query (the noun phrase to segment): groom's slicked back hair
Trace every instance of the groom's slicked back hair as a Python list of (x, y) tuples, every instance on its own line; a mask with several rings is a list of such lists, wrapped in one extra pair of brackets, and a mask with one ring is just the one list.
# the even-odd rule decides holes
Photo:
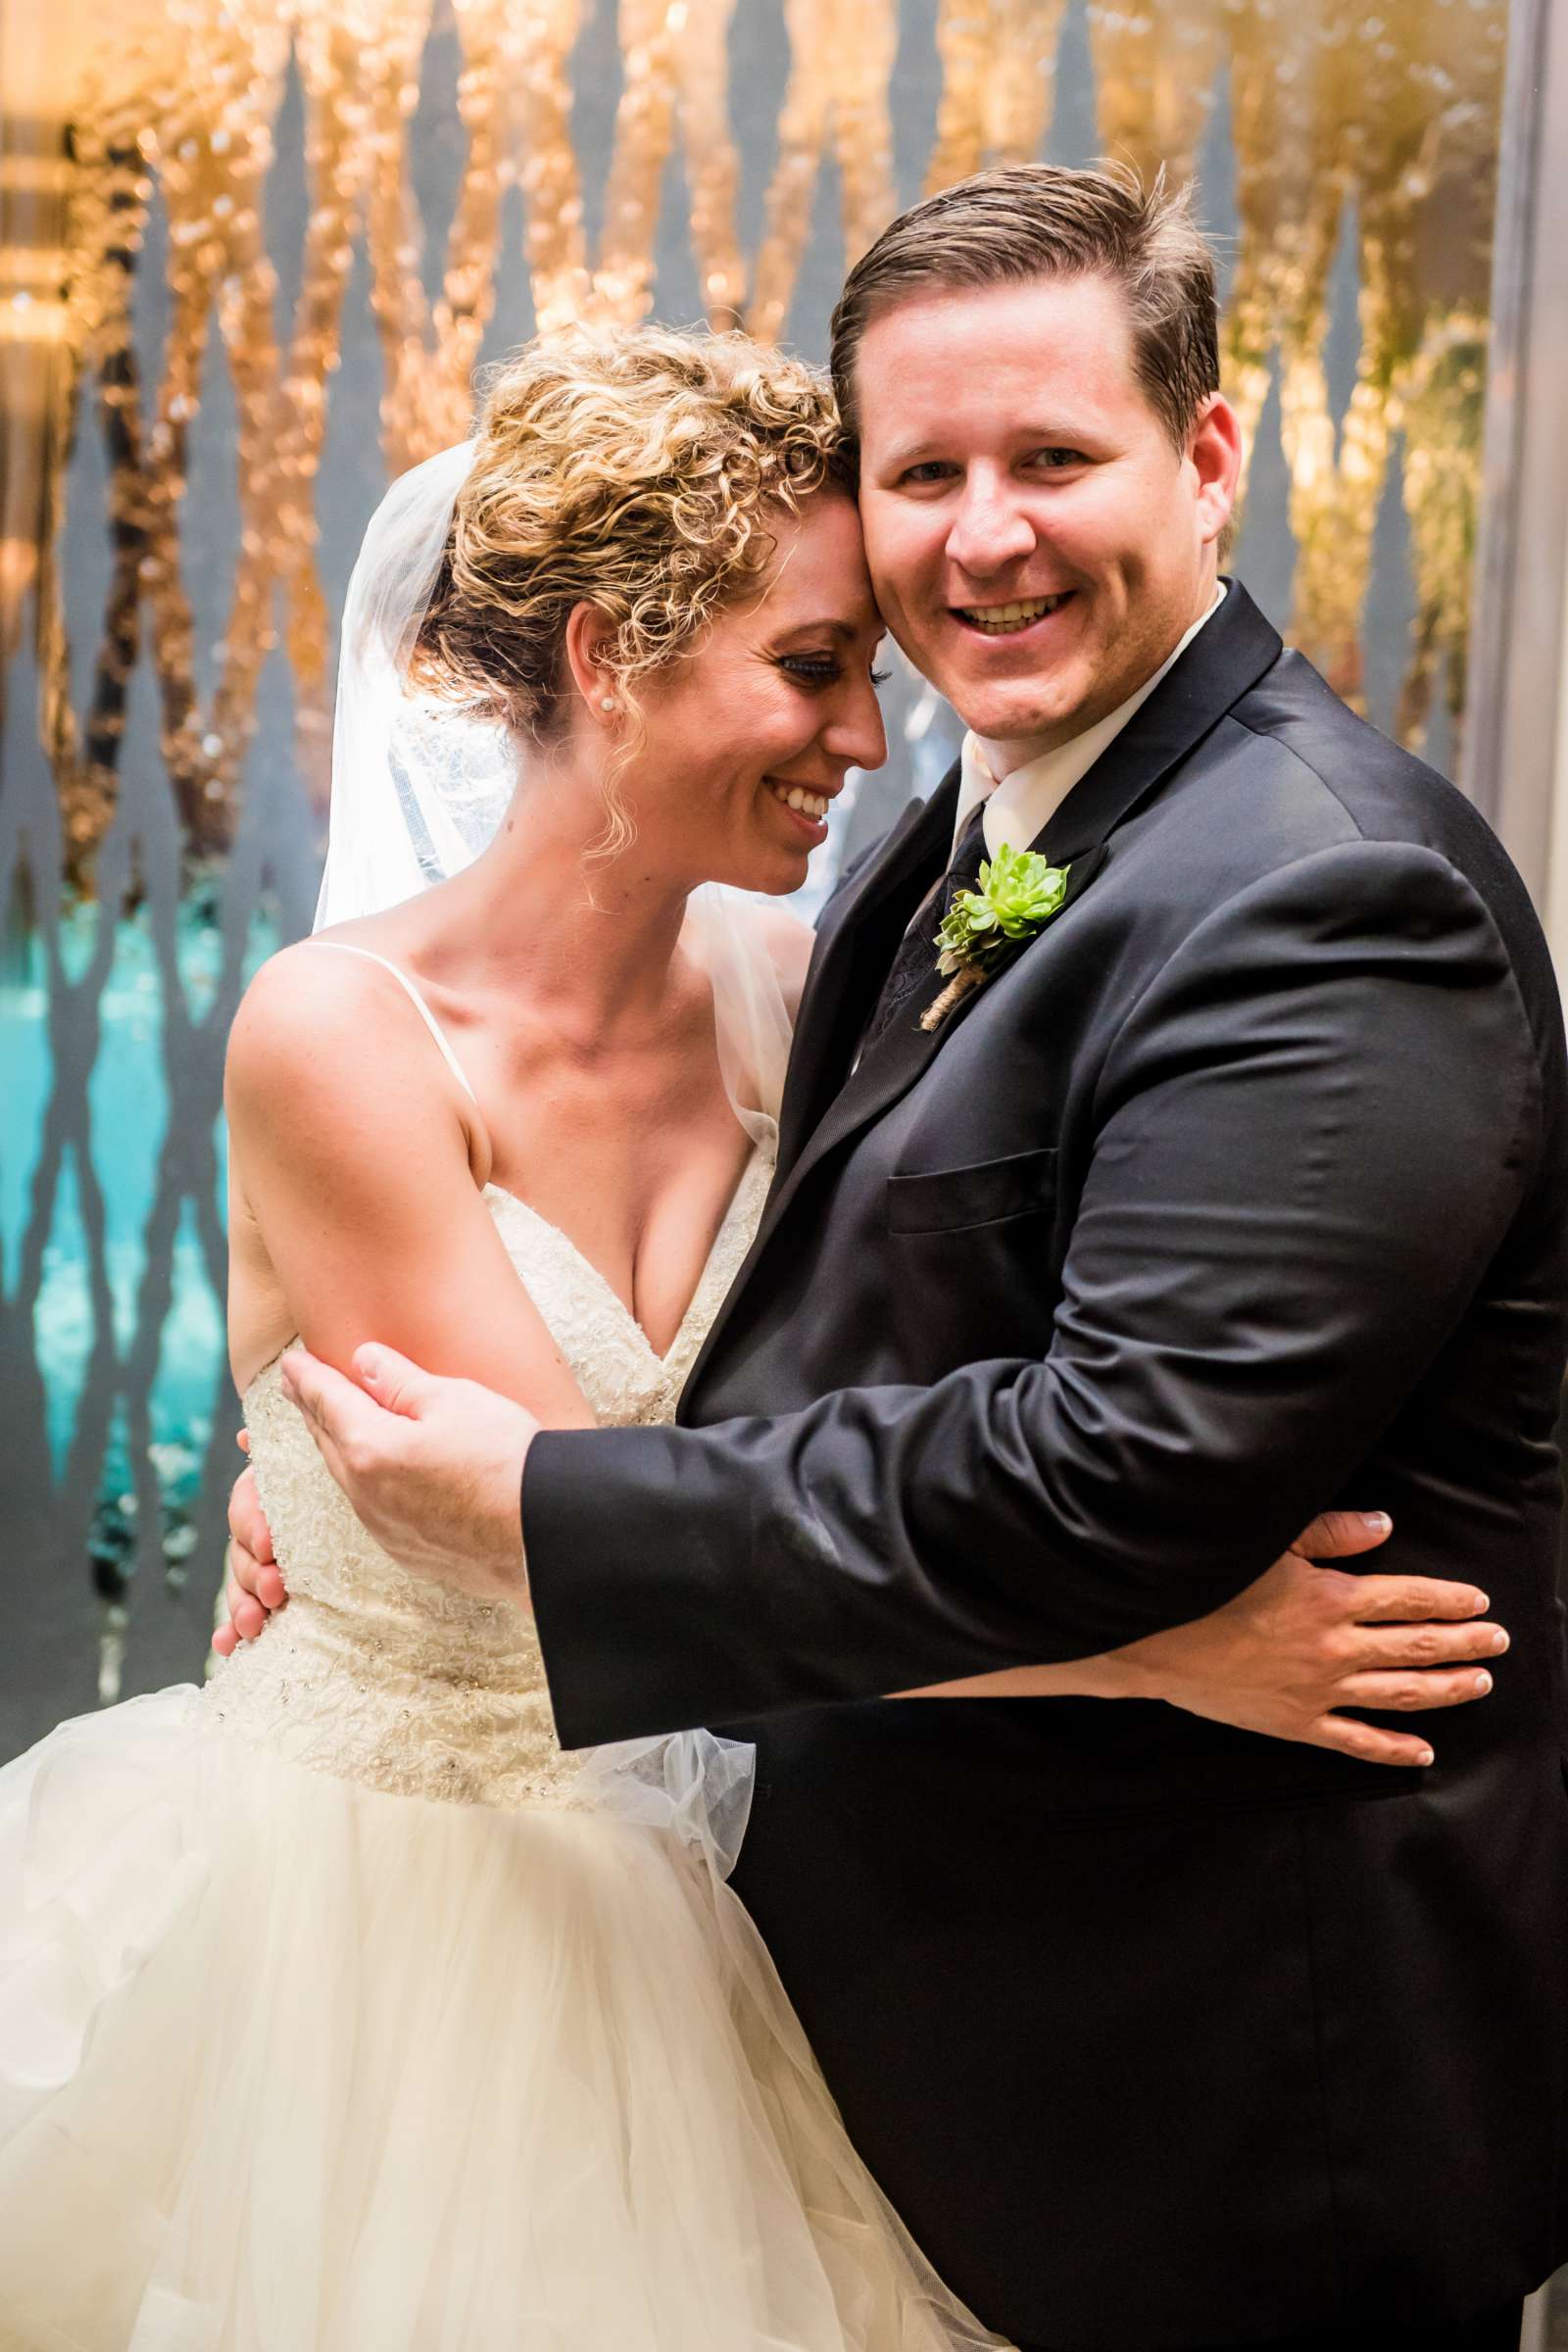
[(1176, 445), (1181, 448), (1200, 406), (1219, 388), (1217, 293), (1212, 252), (1192, 218), (1189, 190), (1169, 191), (1162, 169), (1147, 188), (1132, 170), (1112, 164), (1090, 171), (1022, 164), (986, 171), (945, 188), (896, 219), (851, 270), (831, 323), (831, 371), (840, 411), (853, 441), (858, 442), (855, 372), (860, 339), (874, 318), (907, 301), (1038, 279), (1099, 276), (1118, 286), (1127, 304), (1139, 380)]

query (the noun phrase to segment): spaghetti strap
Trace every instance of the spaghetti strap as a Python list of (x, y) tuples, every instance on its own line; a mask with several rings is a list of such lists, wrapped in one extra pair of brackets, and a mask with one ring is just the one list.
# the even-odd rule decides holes
[(376, 953), (346, 942), (312, 939), (300, 944), (358, 955), (380, 965), (397, 979), (420, 1015), (448, 1066), (472, 1102), (477, 1106), (477, 1098), (439, 1023), (415, 983), (404, 970)]

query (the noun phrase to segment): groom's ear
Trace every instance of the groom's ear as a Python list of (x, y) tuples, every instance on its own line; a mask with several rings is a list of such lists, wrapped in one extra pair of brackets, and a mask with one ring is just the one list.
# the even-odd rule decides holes
[(564, 653), (566, 675), (562, 684), (576, 690), (592, 717), (601, 724), (612, 713), (603, 709), (607, 697), (616, 702), (612, 657), (616, 632), (613, 623), (600, 608), (585, 601), (574, 606), (568, 616), (564, 639)]
[(1244, 443), (1240, 421), (1225, 396), (1216, 392), (1201, 406), (1189, 431), (1186, 455), (1197, 475), (1197, 511), (1204, 545), (1216, 543), (1223, 558), (1232, 538), (1232, 516), (1240, 480)]

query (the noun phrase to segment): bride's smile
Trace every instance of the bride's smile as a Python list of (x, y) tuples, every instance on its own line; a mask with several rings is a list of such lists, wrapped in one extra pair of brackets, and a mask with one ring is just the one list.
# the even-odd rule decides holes
[(717, 617), (693, 653), (654, 677), (640, 695), (642, 729), (616, 783), (637, 836), (639, 872), (668, 871), (685, 883), (710, 877), (772, 895), (788, 893), (804, 882), (808, 856), (828, 837), (831, 809), (851, 769), (880, 767), (887, 752), (872, 663), (884, 628), (870, 589), (857, 510), (847, 495), (824, 489), (770, 526), (776, 547), (754, 600)]

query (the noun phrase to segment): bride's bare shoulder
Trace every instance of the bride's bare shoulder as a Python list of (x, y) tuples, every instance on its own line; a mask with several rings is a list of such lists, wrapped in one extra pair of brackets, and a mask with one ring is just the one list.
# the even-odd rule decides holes
[(374, 1024), (390, 980), (366, 956), (324, 953), (318, 945), (303, 941), (278, 952), (260, 966), (241, 999), (230, 1031), (225, 1058), (228, 1081), (251, 1085), (304, 1079), (365, 1051), (368, 1023)]
[(325, 952), (320, 943), (302, 942), (280, 951), (260, 967), (240, 1003), (230, 1031), (225, 1061), (225, 1106), (242, 1135), (258, 1129), (277, 1133), (285, 1123), (296, 1136), (303, 1121), (350, 1135), (369, 1118), (379, 1131), (391, 1117), (408, 1124), (451, 1098), (461, 1125), (466, 1122), (467, 1104), (397, 977), (368, 955)]

